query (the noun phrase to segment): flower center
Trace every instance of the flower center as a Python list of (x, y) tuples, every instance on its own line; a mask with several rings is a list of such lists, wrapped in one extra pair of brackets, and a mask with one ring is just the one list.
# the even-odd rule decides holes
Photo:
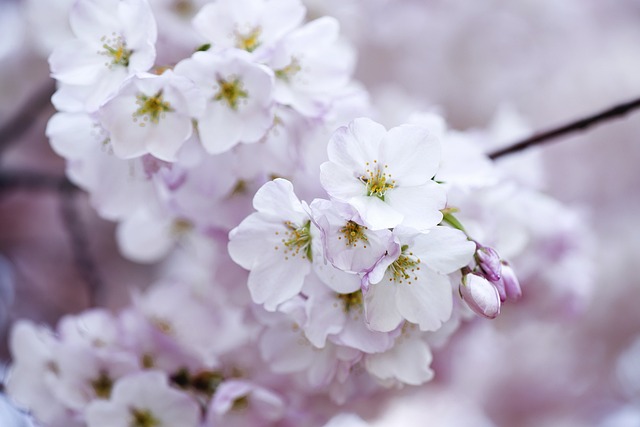
[[(356, 247), (357, 242), (360, 241), (367, 243), (369, 238), (363, 232), (368, 228), (360, 225), (355, 222), (350, 220), (340, 230), (344, 237), (346, 241), (346, 245)], [(342, 235), (337, 238), (342, 240)], [(366, 248), (366, 244), (364, 247)]]
[(348, 313), (354, 308), (361, 309), (363, 304), (363, 296), (361, 290), (356, 291), (348, 294), (337, 294), (337, 298), (342, 302), (344, 311)]
[(290, 64), (283, 68), (275, 71), (275, 76), (280, 79), (286, 82), (290, 82), (291, 78), (296, 75), (300, 70), (301, 72), (301, 67), (299, 62), (296, 57), (292, 57)]
[(233, 403), (231, 409), (233, 411), (239, 412), (249, 407), (249, 400), (248, 396), (242, 396), (237, 398), (233, 401)]
[(143, 410), (135, 408), (129, 410), (132, 416), (132, 418), (129, 427), (155, 427), (160, 425), (159, 421), (154, 417), (149, 410)]
[[(281, 241), (284, 245), (285, 260), (289, 260), (289, 256), (294, 257), (302, 252), (302, 258), (312, 261), (311, 235), (310, 230), (310, 220), (300, 226), (288, 221), (284, 223), (286, 230)], [(280, 250), (279, 246), (275, 246), (275, 250)], [(280, 232), (276, 232), (276, 236), (280, 234)]]
[(245, 34), (242, 34), (236, 31), (235, 33), (236, 41), (236, 47), (247, 51), (252, 52), (259, 47), (261, 43), (259, 38), (261, 34), (261, 27), (257, 27)]
[(401, 255), (388, 267), (388, 271), (392, 274), (388, 281), (395, 281), (398, 283), (402, 283), (406, 280), (408, 285), (412, 284), (412, 280), (417, 280), (417, 276), (415, 276), (415, 272), (420, 269), (419, 265), (421, 261), (411, 252), (407, 252), (408, 248), (408, 245), (403, 245), (401, 249)]
[(91, 385), (95, 393), (98, 398), (108, 399), (110, 397), (113, 384), (113, 382), (106, 371), (101, 370), (98, 377), (92, 381), (91, 380)]
[(134, 122), (137, 121), (137, 118), (142, 117), (144, 122), (140, 124), (141, 128), (145, 126), (145, 122), (149, 122), (156, 124), (159, 122), (160, 118), (164, 118), (167, 112), (171, 112), (175, 111), (171, 108), (170, 103), (163, 100), (162, 89), (154, 95), (150, 96), (140, 93), (136, 97), (136, 103), (139, 107), (133, 114)]
[(112, 35), (109, 39), (105, 36), (101, 37), (103, 51), (99, 52), (101, 54), (110, 58), (112, 61), (105, 64), (108, 68), (116, 65), (120, 65), (126, 67), (129, 65), (129, 61), (133, 51), (129, 49), (127, 49), (125, 40), (121, 36), (117, 36), (116, 33), (112, 33)]
[(360, 181), (366, 185), (367, 196), (374, 196), (383, 201), (387, 191), (394, 188), (396, 184), (396, 181), (391, 179), (391, 174), (386, 173), (384, 170), (388, 168), (388, 165), (380, 166), (375, 159), (373, 167), (371, 167), (369, 162), (365, 163), (367, 167), (366, 174), (359, 177)]
[(236, 77), (232, 77), (228, 80), (218, 79), (218, 85), (219, 89), (213, 99), (217, 101), (226, 101), (230, 108), (237, 111), (239, 101), (248, 97), (248, 92), (243, 89), (243, 85), (240, 79)]

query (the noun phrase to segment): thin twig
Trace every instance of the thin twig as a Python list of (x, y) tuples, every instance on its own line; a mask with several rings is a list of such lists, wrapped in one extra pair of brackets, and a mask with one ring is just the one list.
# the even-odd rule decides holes
[(75, 204), (75, 193), (71, 188), (65, 187), (60, 191), (60, 206), (63, 222), (68, 233), (74, 260), (78, 271), (81, 277), (87, 285), (89, 307), (93, 307), (97, 306), (98, 295), (104, 287), (102, 278), (98, 268), (89, 250), (89, 245), (87, 231), (84, 223), (79, 213)]
[(49, 80), (36, 90), (13, 116), (6, 120), (4, 122), (0, 128), (0, 153), (28, 130), (33, 123), (44, 109), (51, 105), (51, 98), (55, 90), (55, 81)]
[(621, 117), (634, 110), (640, 108), (640, 98), (617, 105), (599, 113), (577, 120), (573, 122), (547, 131), (536, 133), (530, 137), (501, 149), (491, 152), (488, 156), (494, 160), (506, 155), (521, 151), (531, 146), (539, 145), (570, 133), (585, 130), (595, 125), (612, 119)]

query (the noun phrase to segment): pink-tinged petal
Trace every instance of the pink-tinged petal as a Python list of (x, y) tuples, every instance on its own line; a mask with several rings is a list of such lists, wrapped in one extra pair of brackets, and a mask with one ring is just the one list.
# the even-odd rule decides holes
[(262, 65), (249, 62), (243, 56), (233, 59), (235, 69), (229, 70), (233, 73), (237, 73), (242, 80), (243, 86), (248, 94), (245, 105), (239, 105), (239, 110), (249, 110), (255, 108), (260, 108), (269, 107), (272, 103), (272, 95), (274, 83), (274, 75), (271, 69)]
[(449, 274), (465, 266), (472, 260), (475, 249), (475, 243), (468, 240), (465, 234), (458, 230), (443, 226), (439, 226), (431, 229), (428, 233), (417, 235), (414, 240), (411, 249), (421, 260), (426, 266), (435, 271), (442, 274)]
[(146, 137), (148, 132), (142, 125), (142, 121), (134, 122), (133, 116), (135, 112), (139, 107), (136, 103), (136, 97), (133, 95), (123, 96), (115, 97), (101, 108), (99, 113), (101, 121), (105, 129), (109, 130), (112, 149), (115, 155), (123, 159), (129, 159), (141, 156), (148, 153)]
[(167, 218), (161, 218), (155, 217), (145, 211), (139, 211), (119, 224), (116, 233), (116, 239), (123, 255), (128, 259), (139, 262), (154, 262), (159, 260), (169, 253), (175, 242), (174, 236), (171, 235), (171, 221)]
[(108, 401), (100, 400), (95, 400), (87, 407), (85, 418), (86, 416), (87, 427), (126, 427), (130, 425), (130, 415), (128, 410), (124, 407), (115, 405)]
[(228, 252), (234, 262), (248, 270), (254, 268), (263, 258), (268, 257), (275, 262), (283, 262), (283, 256), (281, 252), (276, 252), (274, 248), (281, 242), (275, 232), (280, 232), (284, 227), (282, 219), (274, 217), (268, 217), (258, 211), (245, 218), (241, 224), (230, 232), (229, 237)]
[(329, 142), (328, 147), (328, 157), (330, 161), (337, 164), (354, 173), (365, 173), (367, 162), (371, 163), (375, 160), (379, 160), (379, 147), (386, 133), (386, 129), (381, 125), (367, 118), (360, 118), (354, 120), (347, 125), (340, 128), (334, 133)]
[(361, 285), (360, 284), (361, 281), (359, 275), (348, 273), (336, 268), (329, 263), (325, 264), (321, 261), (314, 263), (314, 271), (323, 283), (336, 292), (341, 293), (350, 293), (360, 289)]
[(276, 41), (301, 24), (304, 18), (305, 12), (305, 8), (300, 0), (270, 0), (265, 6), (264, 16), (262, 18), (262, 35), (264, 39), (269, 42)]
[(113, 96), (128, 76), (128, 72), (126, 68), (122, 67), (115, 67), (112, 69), (106, 69), (101, 74), (85, 101), (85, 108), (90, 112), (94, 112)]
[(304, 336), (300, 326), (292, 321), (290, 326), (282, 329), (276, 328), (267, 329), (263, 334), (260, 340), (260, 352), (263, 358), (275, 373), (287, 373), (298, 372), (304, 370), (311, 364), (313, 356), (316, 350)]
[(243, 132), (243, 127), (245, 124), (242, 119), (237, 113), (219, 103), (209, 103), (203, 117), (199, 120), (198, 125), (200, 138), (204, 147), (209, 154), (218, 154), (226, 152), (239, 143)]
[(150, 58), (151, 62), (144, 65), (144, 68), (138, 68), (143, 62), (138, 58), (138, 64), (129, 63), (129, 68), (136, 71), (146, 71), (152, 66), (155, 59), (155, 45), (157, 37), (157, 27), (153, 12), (150, 7), (149, 3), (145, 0), (121, 0), (118, 5), (118, 15), (119, 23), (122, 28), (122, 33), (127, 43), (127, 47), (133, 51), (132, 60), (136, 54), (144, 53), (144, 56)]
[(249, 383), (245, 381), (230, 380), (228, 381), (224, 381), (216, 390), (216, 392), (210, 406), (211, 410), (220, 415), (227, 413), (232, 407), (235, 401), (240, 398), (245, 397), (251, 393), (254, 387)]
[(431, 179), (437, 172), (441, 157), (441, 151), (440, 142), (423, 126), (406, 124), (390, 129), (380, 147), (381, 159), (388, 167), (387, 171), (401, 187), (422, 185)]
[(236, 22), (232, 19), (219, 19), (220, 15), (227, 17), (230, 13), (229, 8), (233, 5), (226, 1), (218, 1), (216, 2), (207, 4), (203, 6), (193, 19), (192, 23), (194, 27), (204, 38), (213, 43), (222, 47), (232, 47), (234, 43), (234, 39), (229, 35), (233, 35)]
[(436, 330), (447, 320), (451, 317), (453, 305), (452, 290), (449, 278), (424, 268), (415, 273), (417, 277), (411, 284), (405, 283), (397, 285), (396, 301), (398, 311), (407, 321), (418, 324), (421, 330), (430, 331)]
[(56, 153), (68, 159), (78, 159), (90, 154), (94, 149), (106, 139), (106, 134), (102, 132), (93, 119), (88, 115), (84, 113), (56, 113), (51, 118), (47, 124), (46, 133), (50, 140), (51, 145)]
[(333, 339), (337, 344), (344, 345), (366, 353), (377, 353), (385, 351), (393, 345), (394, 339), (392, 334), (374, 331), (370, 330), (362, 318), (362, 314), (352, 314), (350, 319), (346, 323), (342, 331), (337, 337)]
[(253, 204), (254, 208), (260, 212), (287, 220), (296, 220), (304, 218), (307, 216), (303, 209), (300, 201), (294, 192), (294, 188), (290, 181), (280, 178), (274, 180), (266, 183), (255, 193)]
[(290, 299), (299, 294), (302, 289), (305, 277), (310, 272), (311, 264), (308, 260), (297, 256), (284, 261), (280, 259), (273, 261), (269, 259), (265, 259), (259, 264), (253, 267), (249, 274), (248, 285), (253, 301), (258, 304), (264, 304), (264, 308), (269, 311), (275, 311), (278, 305)]
[(113, 31), (119, 27), (117, 12), (119, 2), (114, 0), (109, 1), (91, 0), (84, 0), (75, 2), (70, 12), (69, 21), (71, 29), (78, 38), (85, 41), (95, 41), (95, 43), (100, 44), (100, 39), (104, 36), (110, 36)]
[(383, 282), (370, 286), (369, 290), (364, 293), (365, 318), (368, 325), (371, 330), (383, 332), (389, 332), (395, 329), (399, 326), (403, 319), (396, 305), (396, 292), (397, 288), (394, 284)]
[(374, 196), (361, 196), (350, 199), (349, 203), (356, 209), (364, 223), (370, 230), (379, 230), (392, 228), (403, 222), (404, 215), (387, 203)]
[(355, 176), (354, 172), (335, 163), (330, 162), (326, 162), (320, 165), (320, 180), (323, 187), (329, 195), (339, 200), (346, 201), (353, 197), (366, 194), (366, 186)]
[(258, 387), (253, 390), (251, 397), (251, 404), (263, 419), (275, 421), (281, 418), (285, 411), (284, 402), (280, 396), (268, 390), (261, 387)]
[(365, 363), (366, 369), (375, 376), (383, 380), (395, 380), (412, 385), (419, 385), (431, 380), (434, 374), (430, 366), (432, 359), (432, 355), (427, 344), (416, 337), (408, 337), (401, 340), (390, 350), (384, 353), (366, 356)]
[(493, 284), (483, 277), (472, 273), (464, 276), (462, 282), (459, 287), (459, 291), (460, 295), (472, 311), (479, 315), (492, 319), (499, 315), (501, 306), (500, 297), (498, 291)]
[(323, 388), (327, 386), (335, 375), (337, 367), (335, 352), (331, 350), (336, 347), (330, 348), (326, 348), (319, 352), (315, 352), (313, 362), (307, 370), (307, 378), (311, 387), (318, 388)]
[(78, 40), (70, 40), (55, 49), (49, 59), (49, 63), (53, 77), (61, 82), (76, 85), (88, 85), (94, 83), (102, 71), (107, 70), (107, 58), (97, 55), (95, 51), (84, 43)]
[(328, 295), (312, 296), (308, 298), (306, 306), (307, 317), (307, 321), (304, 326), (305, 335), (313, 345), (319, 348), (324, 348), (326, 343), (327, 336), (339, 333), (344, 327), (346, 320), (346, 313), (342, 304), (337, 298), (336, 294), (332, 293)]
[(177, 154), (184, 143), (191, 135), (192, 131), (192, 124), (190, 118), (174, 113), (166, 113), (166, 116), (162, 117), (157, 124), (147, 123), (147, 135), (146, 140), (149, 153), (161, 160), (169, 162), (173, 162), (177, 160)]
[(434, 227), (442, 221), (443, 216), (440, 210), (445, 208), (446, 202), (446, 191), (444, 187), (432, 181), (429, 181), (423, 185), (411, 187), (397, 187), (386, 192), (385, 201), (390, 207), (404, 215), (402, 222), (403, 225), (423, 231)]
[(245, 143), (253, 143), (257, 142), (266, 136), (268, 131), (272, 126), (275, 120), (275, 116), (272, 108), (261, 108), (242, 118), (241, 119), (244, 124), (240, 138), (240, 142)]

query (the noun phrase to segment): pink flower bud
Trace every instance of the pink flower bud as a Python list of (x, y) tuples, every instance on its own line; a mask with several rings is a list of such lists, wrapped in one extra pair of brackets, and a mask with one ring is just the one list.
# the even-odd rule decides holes
[(471, 273), (464, 276), (459, 287), (459, 292), (462, 299), (466, 302), (470, 309), (477, 314), (485, 317), (491, 319), (495, 318), (500, 312), (501, 303), (498, 291), (494, 285), (486, 279), (478, 274)]
[(498, 292), (500, 299), (501, 303), (502, 302), (506, 301), (507, 297), (505, 286), (503, 279), (504, 276), (499, 279), (499, 280), (495, 281), (491, 281), (491, 282), (496, 288)]
[(502, 280), (507, 300), (514, 301), (518, 299), (522, 296), (522, 292), (520, 284), (518, 279), (513, 269), (506, 261), (502, 261)]
[(486, 278), (493, 282), (500, 280), (502, 267), (500, 257), (496, 251), (492, 248), (483, 246), (476, 242), (477, 248), (475, 255), (476, 262)]

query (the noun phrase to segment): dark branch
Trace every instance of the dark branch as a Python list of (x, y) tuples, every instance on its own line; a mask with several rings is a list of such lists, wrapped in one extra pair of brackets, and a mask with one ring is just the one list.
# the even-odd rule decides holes
[(80, 190), (65, 177), (43, 174), (38, 172), (22, 171), (0, 171), (0, 193), (17, 190), (40, 191), (66, 191), (71, 192)]
[(75, 264), (79, 274), (87, 286), (89, 305), (93, 307), (97, 305), (98, 294), (103, 288), (103, 281), (96, 264), (89, 250), (87, 230), (75, 204), (75, 196), (80, 189), (64, 177), (27, 171), (0, 171), (0, 196), (9, 191), (25, 190), (30, 191), (56, 191), (60, 196), (60, 206), (63, 223), (68, 235)]
[(103, 288), (103, 281), (98, 268), (89, 250), (87, 230), (75, 204), (74, 192), (72, 188), (63, 188), (60, 193), (61, 211), (63, 221), (69, 236), (72, 252), (77, 269), (81, 277), (87, 286), (89, 306), (93, 307), (97, 306), (98, 295)]
[(55, 91), (55, 81), (49, 80), (34, 92), (14, 115), (5, 121), (0, 128), (0, 152), (4, 151), (12, 142), (24, 134), (30, 127), (42, 111), (50, 105), (50, 101), (52, 96)]
[(506, 155), (521, 151), (531, 146), (540, 145), (567, 134), (585, 130), (593, 126), (612, 119), (621, 117), (634, 110), (640, 108), (640, 98), (621, 104), (615, 106), (599, 113), (586, 117), (565, 125), (546, 131), (537, 133), (526, 139), (490, 153), (488, 156), (494, 160)]

